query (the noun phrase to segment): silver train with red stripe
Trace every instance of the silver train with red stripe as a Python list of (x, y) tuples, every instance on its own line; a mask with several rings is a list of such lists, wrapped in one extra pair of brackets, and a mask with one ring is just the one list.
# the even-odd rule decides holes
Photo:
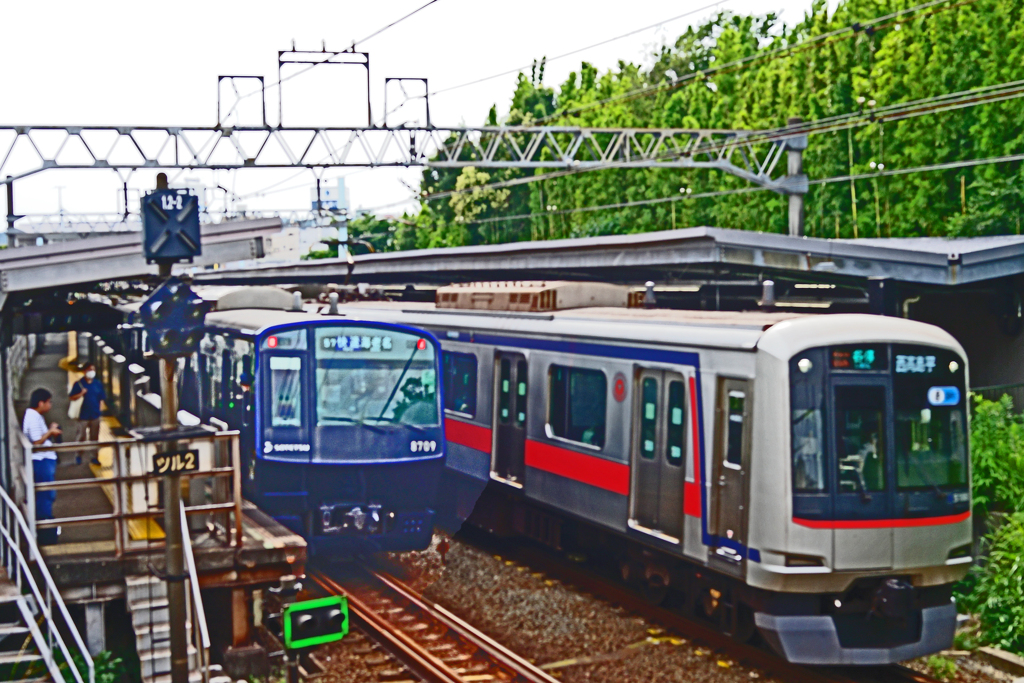
[(788, 661), (811, 664), (882, 664), (906, 660), (950, 647), (957, 622), (951, 587), (970, 567), (972, 538), (965, 353), (953, 337), (936, 327), (897, 318), (862, 315), (810, 315), (590, 308), (540, 314), (450, 310), (429, 304), (359, 305), (359, 314), (431, 330), (442, 342), (451, 501), (483, 526), (618, 562), (624, 578), (641, 582), (653, 599), (671, 599), (742, 640), (758, 634)]

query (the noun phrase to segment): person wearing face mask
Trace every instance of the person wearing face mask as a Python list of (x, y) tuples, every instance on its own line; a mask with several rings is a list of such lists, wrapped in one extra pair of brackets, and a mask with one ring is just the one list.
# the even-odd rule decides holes
[[(81, 398), (82, 402), (79, 414), (76, 441), (97, 441), (99, 437), (100, 418), (105, 407), (106, 395), (101, 382), (97, 381), (95, 366), (91, 363), (87, 363), (83, 368), (84, 376), (74, 384), (69, 394), (69, 399), (73, 401)], [(91, 464), (100, 465), (95, 451), (91, 460)]]

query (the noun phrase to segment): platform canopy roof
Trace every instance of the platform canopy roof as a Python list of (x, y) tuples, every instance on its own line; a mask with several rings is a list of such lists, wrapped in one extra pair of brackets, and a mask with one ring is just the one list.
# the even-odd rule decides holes
[(926, 238), (861, 239), (857, 240), (808, 238), (730, 229), (698, 227), (658, 232), (480, 246), (416, 250), (287, 263), (265, 263), (252, 268), (224, 269), (199, 273), (196, 280), (210, 284), (329, 283), (422, 284), (499, 280), (583, 279), (638, 284), (650, 280), (663, 283), (726, 275), (786, 273), (803, 280), (844, 281), (882, 278), (921, 285), (950, 286), (977, 283), (1024, 273), (1024, 235), (954, 239)]
[[(147, 265), (142, 255), (141, 232), (111, 234), (65, 242), (0, 250), (0, 304), (11, 293), (58, 288), (73, 288), (99, 282), (137, 278), (157, 274), (157, 265)], [(202, 225), (203, 254), (191, 267), (200, 267), (263, 257), (263, 236), (281, 231), (281, 221), (277, 218), (235, 221)]]

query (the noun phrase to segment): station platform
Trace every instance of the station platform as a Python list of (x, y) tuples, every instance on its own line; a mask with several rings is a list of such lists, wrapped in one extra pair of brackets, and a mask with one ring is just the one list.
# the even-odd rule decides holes
[[(123, 597), (127, 577), (151, 575), (164, 565), (163, 530), (157, 518), (123, 519), (131, 542), (118, 549), (115, 525), (109, 521), (61, 526), (57, 544), (40, 547), (48, 568), (66, 603), (85, 602)], [(225, 544), (223, 537), (201, 526), (192, 528), (191, 538), (200, 588), (247, 588), (276, 583), (282, 574), (303, 574), (306, 557), (306, 541), (281, 525), (247, 501), (241, 501), (241, 543)], [(27, 399), (35, 388), (43, 387), (53, 393), (53, 407), (45, 418), (62, 426), (64, 442), (74, 442), (77, 423), (68, 417), (68, 390), (81, 377), (76, 370), (77, 343), (73, 333), (40, 336), (37, 352), (23, 376), (20, 396)], [(114, 514), (115, 484), (75, 488), (58, 489), (53, 513), (56, 519)], [(107, 447), (96, 453), (99, 464), (91, 463), (93, 452), (59, 452), (56, 482), (113, 478), (114, 449)], [(116, 418), (102, 418), (99, 442), (110, 442), (129, 437)], [(14, 402), (19, 424), (27, 407), (27, 400)], [(135, 491), (149, 488), (135, 485)], [(156, 507), (147, 499), (144, 505)]]

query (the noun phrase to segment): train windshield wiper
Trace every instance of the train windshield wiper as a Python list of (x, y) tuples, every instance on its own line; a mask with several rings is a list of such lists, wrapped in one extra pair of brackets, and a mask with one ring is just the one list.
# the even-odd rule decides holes
[(389, 397), (380, 413), (377, 417), (377, 421), (383, 420), (384, 416), (398, 392), (399, 388), (409, 369), (413, 359), (419, 349), (417, 344), (406, 361), (402, 372), (396, 381), (389, 396)]

